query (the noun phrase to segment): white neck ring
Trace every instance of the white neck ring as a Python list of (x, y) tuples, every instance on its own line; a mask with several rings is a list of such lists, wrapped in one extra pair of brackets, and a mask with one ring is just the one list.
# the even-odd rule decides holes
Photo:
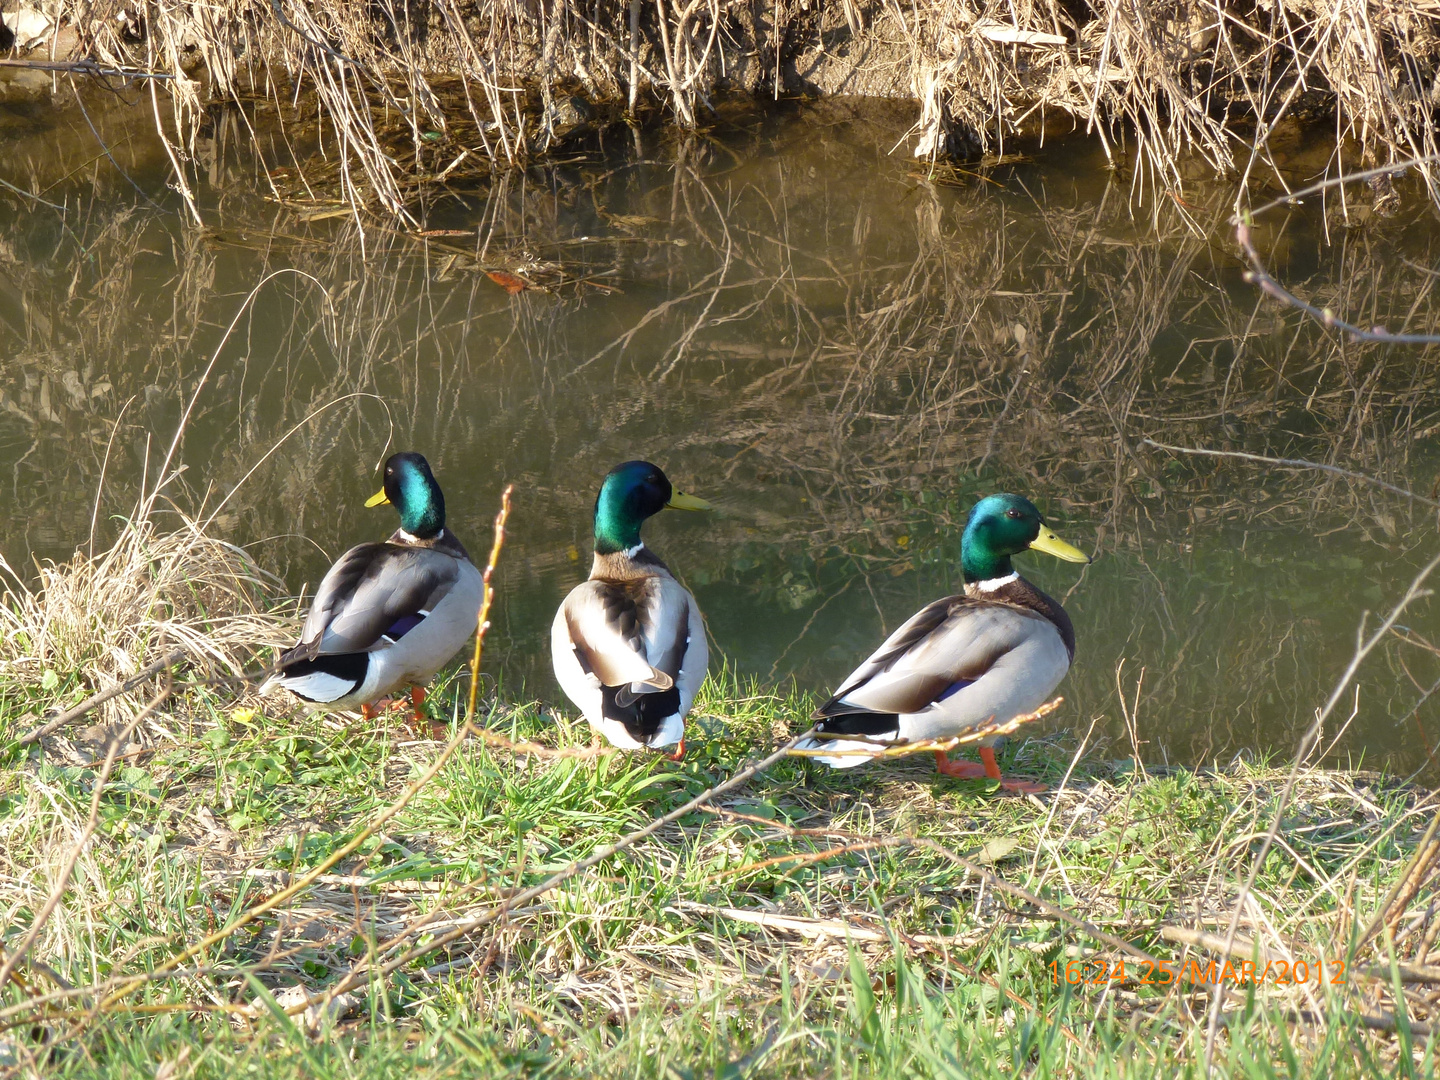
[(975, 588), (981, 592), (993, 592), (1018, 580), (1018, 572), (1013, 572), (1009, 575), (988, 579), (975, 583)]

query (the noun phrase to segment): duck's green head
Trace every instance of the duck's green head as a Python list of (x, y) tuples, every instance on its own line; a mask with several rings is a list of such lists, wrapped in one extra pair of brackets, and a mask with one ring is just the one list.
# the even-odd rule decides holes
[(1062, 540), (1046, 526), (1038, 509), (1026, 498), (1012, 494), (995, 494), (982, 499), (971, 511), (962, 539), (962, 568), (966, 582), (979, 582), (1007, 576), (1014, 572), (1010, 557), (1026, 550), (1044, 551), (1068, 562), (1090, 562), (1083, 552)]
[(444, 497), (426, 459), (418, 453), (404, 452), (392, 455), (384, 465), (384, 488), (365, 503), (366, 507), (393, 504), (400, 515), (401, 529), (420, 540), (434, 538), (443, 530), (446, 519)]
[(662, 470), (652, 463), (637, 460), (623, 463), (612, 469), (605, 477), (596, 500), (594, 519), (595, 551), (600, 554), (630, 551), (640, 545), (640, 530), (644, 521), (667, 507), (691, 510), (709, 510), (711, 506), (703, 500), (675, 491)]

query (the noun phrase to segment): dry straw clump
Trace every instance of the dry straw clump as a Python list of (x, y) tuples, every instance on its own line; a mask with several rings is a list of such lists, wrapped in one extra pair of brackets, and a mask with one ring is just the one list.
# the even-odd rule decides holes
[[(125, 524), (113, 545), (97, 557), (79, 550), (69, 562), (37, 567), (38, 580), (28, 581), (0, 557), (0, 568), (7, 580), (0, 606), (0, 679), (50, 698), (33, 704), (63, 707), (86, 693), (110, 689), (170, 652), (183, 652), (192, 662), (228, 675), (239, 675), (260, 646), (282, 644), (290, 623), (274, 611), (279, 582), (259, 569), (241, 548), (205, 534), (200, 524), (178, 512), (175, 528), (160, 529), (151, 510), (143, 511)], [(130, 719), (144, 702), (133, 695), (124, 695), (104, 704), (112, 720)]]
[[(1135, 157), (1165, 191), (1182, 187), (1182, 160), (1193, 152), (1216, 170), (1246, 174), (1271, 160), (1272, 143), (1294, 138), (1294, 124), (1330, 119), (1339, 144), (1358, 148), (1363, 164), (1383, 164), (1436, 152), (1432, 120), (1440, 47), (1435, 5), (1427, 0), (1265, 0), (1241, 7), (1188, 0), (922, 0), (843, 0), (837, 3), (694, 0), (605, 0), (584, 6), (557, 0), (382, 0), (366, 5), (228, 0), (205, 5), (177, 0), (136, 8), (119, 0), (61, 0), (60, 31), (43, 42), (48, 54), (163, 75), (146, 81), (157, 125), (180, 136), (171, 151), (183, 182), (205, 100), (271, 99), (290, 119), (317, 120), (339, 163), (339, 193), (403, 216), (412, 182), (525, 160), (595, 120), (592, 103), (611, 103), (632, 112), (659, 105), (684, 127), (701, 125), (721, 93), (858, 95), (919, 100), (915, 153), (929, 157), (990, 147), (1014, 132), (1039, 130), (1056, 113), (1095, 132), (1110, 153), (1133, 132)], [(162, 124), (161, 87), (169, 94), (172, 116)]]

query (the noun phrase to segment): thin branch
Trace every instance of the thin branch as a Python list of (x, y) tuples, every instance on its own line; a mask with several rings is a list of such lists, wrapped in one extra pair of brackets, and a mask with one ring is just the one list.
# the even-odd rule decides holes
[(1407, 489), (1365, 474), (1327, 464), (1300, 459), (1280, 458), (1246, 452), (1184, 447), (1159, 442), (1147, 437), (1139, 440), (1141, 444), (1172, 452), (1190, 455), (1242, 459), (1297, 470), (1312, 469), (1326, 472), (1367, 483), (1432, 507), (1440, 508), (1440, 502), (1415, 493)]
[(1243, 274), (1246, 281), (1259, 286), (1267, 295), (1299, 310), (1327, 327), (1342, 330), (1355, 340), (1400, 344), (1440, 344), (1440, 334), (1395, 334), (1381, 325), (1364, 328), (1339, 318), (1330, 308), (1319, 308), (1301, 299), (1285, 287), (1269, 273), (1251, 240), (1251, 225), (1258, 216), (1281, 205), (1294, 205), (1304, 196), (1378, 176), (1399, 174), (1412, 167), (1417, 168), (1440, 161), (1440, 156), (1430, 155), (1324, 180), (1266, 203), (1250, 211), (1240, 211), (1232, 218), (1237, 243), (1250, 263), (1250, 269)]
[(173, 80), (177, 78), (176, 74), (123, 68), (107, 67), (88, 60), (62, 61), (50, 61), (7, 59), (0, 59), (0, 66), (6, 67), (35, 69), (56, 72), (120, 78), (131, 80), (149, 79), (156, 80)]
[(1305, 197), (1343, 184), (1363, 181), (1376, 176), (1401, 174), (1410, 168), (1440, 162), (1440, 155), (1429, 155), (1323, 180), (1276, 198), (1249, 211), (1251, 218), (1256, 217), (1282, 205), (1293, 205)]
[(1329, 308), (1319, 308), (1301, 299), (1278, 282), (1266, 269), (1251, 241), (1249, 220), (1238, 222), (1235, 227), (1236, 240), (1252, 267), (1243, 274), (1246, 281), (1257, 285), (1268, 295), (1299, 310), (1327, 327), (1342, 330), (1355, 340), (1399, 344), (1440, 344), (1440, 334), (1396, 334), (1379, 325), (1364, 328), (1341, 319)]
[(501, 495), (501, 508), (496, 517), (492, 547), (482, 579), (482, 600), (477, 617), (476, 639), (470, 667), (471, 677), (465, 724), (470, 725), (476, 709), (484, 636), (489, 627), (489, 614), (492, 606), (494, 594), (492, 579), (505, 538), (505, 527), (511, 508), (513, 484), (507, 484)]
[[(63, 212), (67, 210), (65, 206), (48, 201), (5, 180), (0, 177), (0, 186), (26, 198), (48, 207)], [(0, 61), (1, 65), (5, 61)]]
[(147, 679), (164, 669), (182, 661), (187, 654), (185, 649), (176, 649), (143, 669), (124, 682), (93, 695), (81, 703), (21, 736), (15, 743), (20, 746), (32, 744), (56, 730), (83, 716), (98, 706), (133, 689)]
[(45, 924), (58, 906), (67, 890), (77, 862), (98, 826), (101, 798), (122, 746), (142, 721), (150, 716), (172, 694), (168, 682), (153, 699), (120, 731), (114, 734), (109, 743), (103, 764), (94, 782), (91, 804), (88, 817), (79, 837), (68, 855), (50, 895), (33, 920), (25, 936), (17, 947), (0, 963), (0, 989), (5, 986), (38, 937)]

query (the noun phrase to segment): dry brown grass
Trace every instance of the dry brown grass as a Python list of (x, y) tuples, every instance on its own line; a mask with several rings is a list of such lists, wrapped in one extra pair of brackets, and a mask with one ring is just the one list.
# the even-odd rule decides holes
[[(242, 549), (204, 533), (196, 522), (180, 513), (160, 527), (154, 518), (172, 515), (146, 512), (125, 524), (113, 545), (96, 557), (81, 549), (69, 562), (38, 566), (35, 576), (23, 577), (0, 558), (7, 581), (0, 608), (4, 644), (0, 648), (0, 678), (46, 692), (37, 705), (63, 707), (81, 697), (125, 681), (167, 652), (181, 649), (194, 664), (220, 674), (239, 675), (261, 646), (287, 644), (290, 628), (283, 612), (275, 610), (278, 581), (258, 568)], [(107, 712), (127, 718), (144, 703), (124, 697), (104, 705)]]
[(765, 97), (797, 92), (911, 98), (921, 106), (912, 149), (927, 159), (999, 146), (1014, 132), (1039, 130), (1058, 115), (1097, 134), (1112, 159), (1141, 165), (1141, 182), (1161, 191), (1183, 191), (1189, 161), (1247, 178), (1272, 171), (1277, 146), (1293, 138), (1297, 125), (1319, 122), (1366, 166), (1435, 154), (1432, 87), (1440, 62), (1435, 5), (1429, 0), (1279, 0), (1253, 5), (1215, 5), (1192, 0), (931, 0), (905, 5), (889, 0), (722, 4), (717, 0), (526, 4), (509, 0), (281, 4), (244, 0), (202, 5), (175, 0), (150, 7), (147, 21), (117, 19), (119, 0), (66, 0), (58, 53), (175, 76), (142, 86), (188, 195), (204, 102), (270, 99), (304, 133), (318, 120), (328, 159), (336, 166), (330, 192), (409, 221), (413, 184), (529, 160), (593, 119), (572, 93), (601, 105), (601, 119), (658, 107), (685, 128), (704, 125), (719, 95), (738, 91)]

